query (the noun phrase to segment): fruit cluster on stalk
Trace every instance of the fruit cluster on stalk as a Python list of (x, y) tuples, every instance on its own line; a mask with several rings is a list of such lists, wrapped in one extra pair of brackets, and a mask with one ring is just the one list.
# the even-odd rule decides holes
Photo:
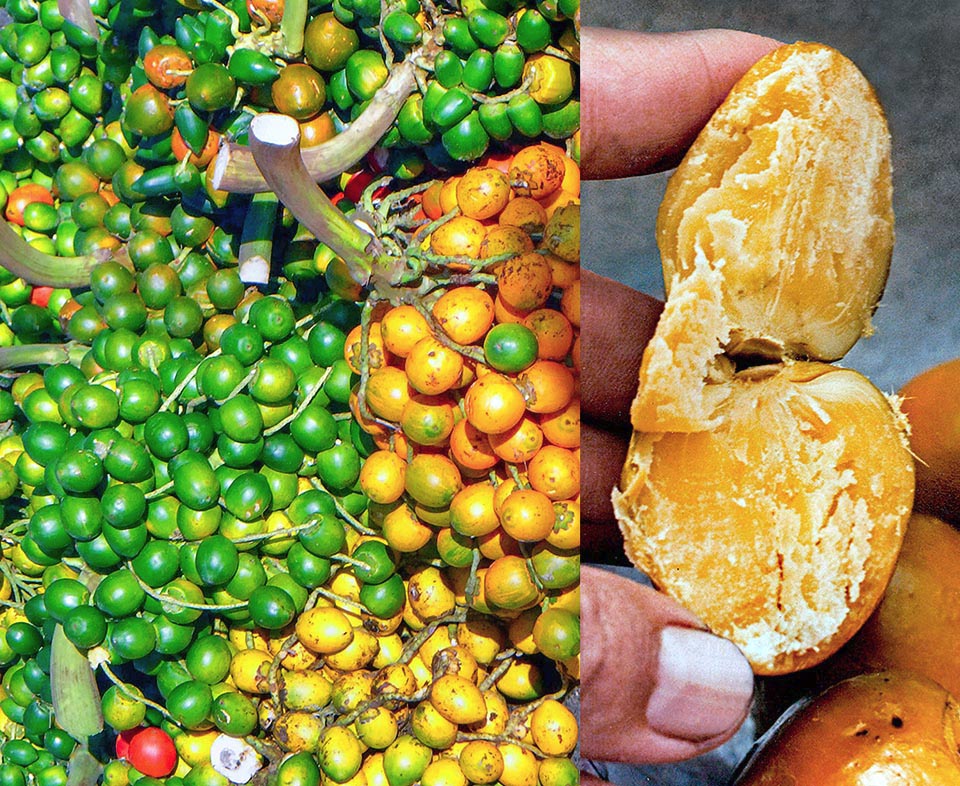
[(0, 223), (0, 494), (3, 505), (0, 601), (0, 784), (224, 784), (228, 783), (559, 786), (575, 783), (576, 720), (562, 702), (579, 677), (579, 223), (575, 3), (418, 3), (188, 2), (8, 0), (0, 41), (0, 188), (6, 221)]

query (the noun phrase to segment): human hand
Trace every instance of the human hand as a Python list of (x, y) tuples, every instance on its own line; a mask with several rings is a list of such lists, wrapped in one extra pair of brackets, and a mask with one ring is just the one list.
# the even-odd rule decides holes
[[(584, 758), (633, 763), (675, 761), (701, 754), (730, 738), (749, 713), (754, 677), (746, 660), (734, 645), (707, 632), (695, 617), (671, 600), (649, 588), (599, 569), (584, 568), (581, 581), (586, 637), (582, 654), (581, 753)], [(581, 35), (583, 124), (581, 173), (588, 179), (618, 178), (661, 170), (675, 164), (737, 80), (759, 58), (778, 45), (774, 40), (739, 32), (714, 30), (674, 34), (651, 34), (588, 28)], [(625, 286), (584, 270), (582, 280), (584, 366), (582, 376), (584, 421), (582, 435), (584, 558), (605, 562), (622, 555), (622, 540), (615, 526), (610, 494), (620, 475), (630, 433), (629, 408), (635, 393), (643, 348), (652, 335), (663, 304)], [(583, 784), (599, 783), (591, 774), (582, 774)]]

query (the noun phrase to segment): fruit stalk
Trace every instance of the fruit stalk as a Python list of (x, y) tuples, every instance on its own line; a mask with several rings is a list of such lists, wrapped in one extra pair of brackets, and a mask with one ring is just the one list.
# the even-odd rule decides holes
[(238, 254), (241, 276), (245, 282), (252, 282), (245, 270), (251, 263), (255, 268), (259, 263), (264, 269), (264, 277), (268, 280), (273, 248), (273, 241), (278, 205), (276, 196), (271, 192), (262, 192), (254, 195), (244, 221)]
[(91, 786), (100, 782), (103, 771), (103, 765), (84, 747), (78, 747), (69, 758), (67, 786)]
[(285, 53), (288, 58), (299, 56), (303, 52), (305, 26), (307, 17), (308, 4), (306, 0), (286, 0), (280, 27)]
[(345, 218), (313, 180), (305, 165), (299, 149), (300, 131), (297, 121), (286, 115), (267, 113), (255, 117), (250, 127), (250, 147), (255, 161), (269, 187), (298, 220), (320, 240), (336, 252), (345, 262), (352, 278), (359, 283), (366, 284), (372, 273), (372, 261), (377, 245), (375, 239)]
[[(302, 150), (303, 162), (313, 182), (325, 182), (347, 170), (362, 159), (389, 129), (404, 102), (416, 87), (415, 68), (411, 57), (392, 70), (390, 77), (360, 116), (341, 133), (324, 143)], [(221, 148), (217, 157), (212, 180), (214, 188), (234, 193), (256, 193), (272, 189), (254, 161), (252, 147), (227, 142)]]
[(28, 366), (43, 365), (56, 365), (64, 363), (79, 365), (81, 358), (89, 348), (83, 346), (66, 344), (27, 344), (0, 348), (0, 369), (4, 370)]
[(90, 273), (95, 266), (110, 258), (128, 266), (125, 251), (70, 257), (61, 257), (44, 253), (32, 247), (25, 241), (4, 221), (0, 221), (0, 265), (32, 285), (60, 288), (86, 287), (89, 281)]

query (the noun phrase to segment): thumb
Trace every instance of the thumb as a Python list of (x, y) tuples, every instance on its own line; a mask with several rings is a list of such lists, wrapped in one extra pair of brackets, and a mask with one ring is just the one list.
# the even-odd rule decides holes
[(675, 761), (698, 755), (723, 743), (734, 734), (749, 713), (753, 690), (753, 673), (747, 661), (733, 643), (708, 633), (695, 617), (666, 596), (626, 578), (599, 569), (584, 567), (581, 575), (582, 613), (588, 634), (582, 653), (581, 722), (581, 754), (586, 758), (613, 762), (644, 763)]

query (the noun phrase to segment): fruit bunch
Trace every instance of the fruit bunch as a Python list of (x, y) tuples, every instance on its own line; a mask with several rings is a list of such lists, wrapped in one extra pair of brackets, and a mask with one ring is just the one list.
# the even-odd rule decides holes
[(224, 783), (572, 784), (577, 726), (562, 700), (579, 676), (579, 475), (579, 239), (575, 5), (476, 3), (455, 8), (424, 3), (184, 2), (6, 2), (11, 21), (0, 32), (0, 183), (7, 222), (0, 222), (0, 424), (0, 500), (3, 504), (0, 603), (0, 783)]
[[(533, 308), (531, 326), (556, 320), (564, 337), (539, 343), (540, 332), (509, 320), (510, 340), (486, 341), (493, 365), (461, 392), (464, 402), (483, 378), (511, 386), (520, 417), (558, 443), (500, 460), (487, 444), (494, 481), (480, 480), (476, 457), (461, 464), (473, 482), (461, 490), (460, 468), (411, 419), (373, 424), (359, 412), (360, 387), (379, 390), (389, 365), (370, 366), (378, 347), (358, 352), (372, 295), (362, 308), (331, 294), (317, 306), (245, 290), (235, 269), (216, 271), (205, 286), (218, 311), (205, 319), (199, 305), (167, 286), (167, 303), (157, 315), (167, 334), (149, 330), (143, 293), (157, 294), (158, 267), (134, 274), (113, 261), (93, 269), (89, 308), (104, 321), (78, 365), (62, 363), (19, 375), (10, 396), (26, 427), (4, 445), (10, 490), (26, 500), (11, 528), (9, 596), (23, 602), (5, 626), (7, 718), (22, 725), (34, 746), (65, 733), (71, 739), (103, 736), (70, 713), (78, 701), (56, 708), (56, 634), (99, 668), (105, 727), (170, 740), (160, 764), (141, 756), (137, 734), (121, 735), (116, 751), (148, 777), (216, 772), (210, 747), (221, 735), (258, 740), (255, 760), (289, 767), (282, 753), (310, 753), (295, 766), (349, 780), (369, 758), (360, 749), (383, 750), (383, 768), (398, 783), (409, 762), (397, 752), (411, 747), (428, 767), (436, 750), (459, 752), (462, 772), (478, 749), (486, 761), (514, 757), (536, 770), (536, 757), (522, 740), (529, 734), (539, 754), (569, 755), (576, 729), (571, 714), (548, 692), (559, 675), (575, 676), (579, 639), (575, 589), (578, 581), (574, 375), (563, 370), (564, 392), (538, 404), (536, 380), (520, 373), (570, 354), (575, 328), (561, 310)], [(352, 764), (324, 759), (324, 739), (341, 752), (345, 733), (357, 752)], [(469, 302), (486, 291), (458, 286), (446, 293)], [(564, 455), (556, 478), (545, 463), (552, 447)], [(376, 738), (364, 732), (367, 716), (378, 717)], [(34, 675), (28, 694), (15, 688), (27, 673)], [(402, 477), (382, 478), (385, 458)], [(37, 708), (47, 708), (43, 723), (27, 723)], [(503, 512), (476, 509), (493, 504), (498, 489)], [(428, 331), (434, 320), (413, 309)], [(141, 316), (117, 325), (116, 314)], [(505, 282), (507, 262), (494, 267)]]
[[(580, 121), (576, 90), (576, 3), (509, 8), (492, 1), (449, 12), (432, 5), (384, 9), (336, 2), (329, 10), (295, 2), (191, 5), (107, 2), (65, 4), (63, 14), (54, 0), (38, 4), (10, 1), (7, 11), (13, 19), (0, 33), (0, 153), (4, 153), (3, 194), (6, 217), (16, 231), (3, 226), (0, 265), (10, 272), (2, 284), (2, 303), (22, 308), (13, 336), (0, 335), (3, 344), (48, 340), (59, 332), (55, 316), (66, 297), (64, 288), (85, 285), (92, 265), (110, 255), (139, 269), (155, 261), (209, 267), (243, 263), (272, 240), (297, 277), (322, 272), (328, 250), (311, 266), (320, 229), (293, 204), (279, 227), (267, 183), (248, 145), (251, 119), (275, 111), (295, 120), (309, 176), (333, 196), (340, 172), (410, 180), (480, 158), (490, 147), (501, 148), (544, 134), (561, 141), (575, 134)], [(352, 215), (357, 189), (338, 206)]]

